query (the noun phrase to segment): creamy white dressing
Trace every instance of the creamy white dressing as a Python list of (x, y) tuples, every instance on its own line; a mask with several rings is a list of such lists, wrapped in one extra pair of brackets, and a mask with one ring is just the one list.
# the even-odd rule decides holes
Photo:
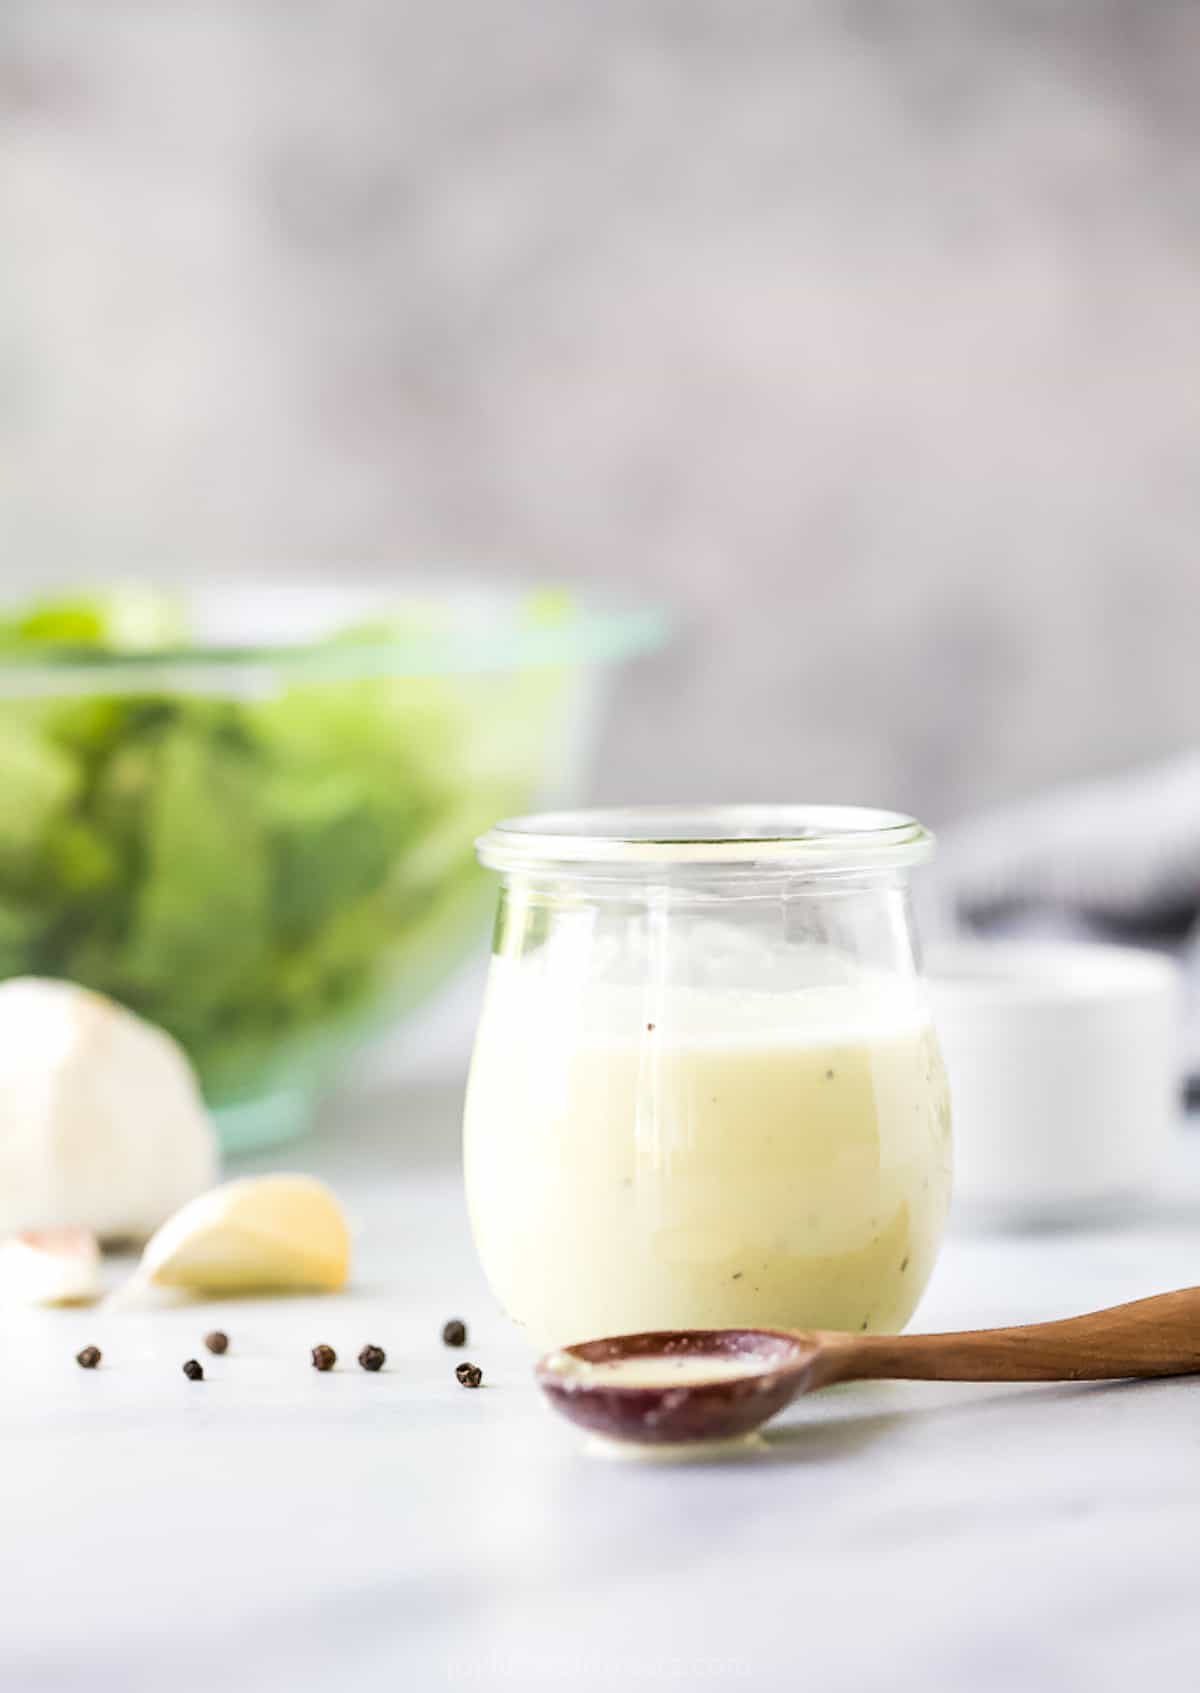
[(914, 1311), (939, 1246), (950, 1188), (949, 1108), (943, 1067), (920, 993), (910, 982), (867, 976), (844, 983), (736, 993), (673, 987), (663, 994), (600, 981), (574, 997), (536, 956), (494, 963), (468, 1090), (465, 1143), (467, 1190), (475, 1238), (490, 1284), (503, 1306), (541, 1350), (592, 1337), (661, 1329), (764, 1327), (899, 1331)]
[(547, 1367), (568, 1381), (578, 1382), (580, 1386), (669, 1388), (681, 1385), (720, 1381), (762, 1375), (780, 1367), (752, 1354), (740, 1356), (691, 1354), (632, 1356), (593, 1362), (565, 1353), (560, 1353), (548, 1361)]

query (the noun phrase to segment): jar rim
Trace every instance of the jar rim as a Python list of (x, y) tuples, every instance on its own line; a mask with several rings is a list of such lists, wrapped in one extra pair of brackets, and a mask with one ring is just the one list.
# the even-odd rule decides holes
[(644, 867), (838, 872), (911, 866), (926, 860), (933, 852), (934, 838), (916, 819), (903, 813), (866, 807), (816, 804), (738, 804), (585, 809), (522, 816), (500, 821), (476, 841), (480, 861), (489, 868), (504, 871), (552, 871), (565, 867), (632, 872)]

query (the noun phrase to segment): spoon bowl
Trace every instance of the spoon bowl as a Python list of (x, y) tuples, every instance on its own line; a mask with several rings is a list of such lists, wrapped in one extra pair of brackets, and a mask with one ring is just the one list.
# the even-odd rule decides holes
[(607, 1439), (649, 1447), (730, 1441), (753, 1432), (797, 1396), (837, 1382), (870, 1379), (914, 1379), (987, 1382), (1107, 1380), (1200, 1373), (1200, 1288), (1191, 1288), (1056, 1322), (947, 1334), (899, 1336), (763, 1329), (656, 1331), (584, 1341), (545, 1355), (535, 1367), (536, 1380), (554, 1409), (578, 1425)]
[(815, 1335), (775, 1330), (686, 1330), (650, 1332), (584, 1342), (550, 1353), (535, 1366), (538, 1383), (556, 1410), (593, 1434), (643, 1445), (665, 1445), (736, 1439), (755, 1430), (806, 1388), (808, 1374), (819, 1349)]

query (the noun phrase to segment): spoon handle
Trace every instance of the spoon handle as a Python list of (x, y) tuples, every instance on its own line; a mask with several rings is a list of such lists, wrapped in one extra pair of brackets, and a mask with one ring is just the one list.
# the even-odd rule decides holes
[(821, 1375), (823, 1382), (863, 1379), (914, 1379), (999, 1382), (1109, 1379), (1168, 1376), (1200, 1372), (1200, 1288), (1192, 1287), (1069, 1319), (1007, 1328), (924, 1335), (885, 1336), (821, 1335)]

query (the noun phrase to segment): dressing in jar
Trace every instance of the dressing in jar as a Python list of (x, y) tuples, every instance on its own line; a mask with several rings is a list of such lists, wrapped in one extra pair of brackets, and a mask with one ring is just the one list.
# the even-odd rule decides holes
[(947, 1085), (915, 957), (906, 871), (930, 854), (932, 839), (912, 818), (846, 807), (733, 807), (691, 812), (664, 809), (563, 814), (503, 822), (480, 841), (480, 857), (503, 877), (492, 964), (472, 1065), (465, 1115), (465, 1172), (473, 1234), (493, 1293), (538, 1348), (650, 1329), (753, 1326), (898, 1331), (910, 1318), (935, 1263), (952, 1181)]

